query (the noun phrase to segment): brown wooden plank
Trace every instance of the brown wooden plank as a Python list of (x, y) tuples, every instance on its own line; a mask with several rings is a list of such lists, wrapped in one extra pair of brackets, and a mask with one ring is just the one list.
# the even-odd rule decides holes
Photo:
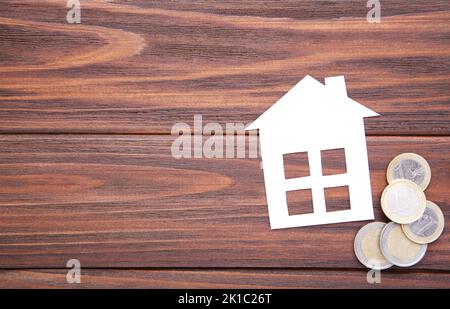
[(261, 288), (265, 289), (292, 288), (366, 288), (370, 289), (377, 288), (450, 288), (450, 274), (437, 272), (397, 271), (385, 271), (381, 273), (381, 282), (376, 284), (369, 284), (366, 278), (368, 273), (364, 270), (353, 271), (331, 270), (199, 270), (129, 270), (107, 269), (81, 269), (81, 284), (68, 284), (66, 280), (67, 268), (57, 270), (0, 270), (0, 288), (179, 288), (183, 289), (202, 288), (247, 288), (256, 289)]
[[(0, 140), (0, 268), (25, 267), (64, 267), (67, 260), (77, 258), (87, 267), (328, 267), (357, 268), (361, 267), (353, 255), (353, 239), (357, 231), (365, 222), (350, 223), (271, 231), (269, 227), (262, 172), (258, 159), (173, 159), (170, 150), (172, 136), (147, 136), (1, 135)], [(432, 169), (432, 181), (426, 192), (427, 197), (441, 206), (446, 217), (446, 231), (436, 243), (431, 244), (425, 258), (414, 269), (431, 269), (450, 270), (449, 251), (449, 223), (450, 207), (447, 194), (450, 182), (448, 153), (450, 149), (450, 137), (368, 137), (369, 154), (376, 219), (388, 221), (380, 212), (379, 198), (386, 184), (385, 173), (389, 161), (396, 155), (403, 152), (417, 152), (428, 160)], [(326, 166), (329, 172), (333, 171), (339, 160), (331, 158)], [(333, 200), (334, 207), (341, 201), (337, 195)], [(294, 163), (287, 168), (304, 169)]]
[(249, 122), (270, 106), (303, 76), (309, 74), (321, 80), (327, 76), (345, 74), (350, 96), (383, 115), (367, 121), (368, 135), (405, 134), (450, 135), (449, 41), (450, 2), (446, 0), (390, 1), (382, 3), (382, 23), (374, 25), (366, 22), (367, 1), (238, 1), (120, 1), (82, 1), (82, 25), (65, 24), (66, 4), (58, 0), (3, 2), (0, 19), (0, 132), (143, 133), (168, 133), (175, 122), (193, 122), (193, 114), (203, 114), (204, 121), (233, 122)]

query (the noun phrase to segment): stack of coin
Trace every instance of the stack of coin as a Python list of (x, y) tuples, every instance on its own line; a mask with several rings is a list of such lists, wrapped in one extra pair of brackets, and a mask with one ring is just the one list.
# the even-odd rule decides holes
[(402, 267), (408, 267), (416, 264), (423, 258), (427, 250), (427, 244), (433, 242), (442, 234), (444, 227), (444, 217), (442, 212), (436, 204), (426, 200), (424, 191), (429, 185), (431, 178), (431, 170), (426, 160), (422, 157), (413, 153), (404, 153), (394, 158), (388, 166), (387, 175), (388, 186), (384, 189), (381, 199), (381, 207), (386, 216), (393, 222), (387, 224), (380, 222), (370, 223), (362, 227), (355, 237), (354, 246), (355, 253), (359, 261), (368, 268), (380, 270), (388, 268), (394, 265)]

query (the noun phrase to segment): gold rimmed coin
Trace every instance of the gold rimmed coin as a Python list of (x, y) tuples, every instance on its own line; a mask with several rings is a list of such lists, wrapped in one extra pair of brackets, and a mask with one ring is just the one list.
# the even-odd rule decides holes
[(442, 234), (444, 227), (444, 216), (441, 210), (437, 205), (430, 201), (427, 201), (425, 210), (422, 216), (417, 220), (411, 223), (406, 225), (402, 225), (402, 228), (406, 236), (413, 241), (420, 244), (425, 244), (430, 243), (434, 241)]
[(406, 179), (412, 181), (418, 185), (424, 190), (426, 189), (430, 182), (431, 178), (431, 171), (430, 167), (428, 163), (424, 158), (417, 154), (413, 153), (404, 153), (397, 156), (392, 160), (388, 166), (387, 171), (386, 177), (389, 184), (398, 179)]
[(373, 222), (368, 224), (367, 224), (360, 229), (356, 235), (354, 242), (354, 251), (357, 258), (362, 264), (368, 268), (377, 270), (381, 270), (386, 269), (392, 266), (393, 264), (387, 261), (383, 255), (380, 248), (380, 236), (382, 230), (386, 224), (382, 222)]
[(423, 258), (427, 249), (427, 244), (419, 244), (412, 241), (404, 234), (401, 225), (394, 222), (390, 222), (382, 230), (380, 238), (380, 246), (383, 256), (391, 263), (397, 266), (404, 267), (408, 267), (416, 264)]
[(426, 204), (426, 200), (425, 195), (419, 186), (413, 182), (408, 180), (399, 179), (394, 181), (385, 188), (382, 194), (381, 201), (381, 206), (383, 211), (388, 218), (393, 221), (400, 224), (408, 224), (413, 222), (420, 218), (424, 212)]

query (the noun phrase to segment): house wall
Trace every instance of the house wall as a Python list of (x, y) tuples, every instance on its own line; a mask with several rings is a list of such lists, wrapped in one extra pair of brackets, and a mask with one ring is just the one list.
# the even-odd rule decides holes
[(355, 128), (352, 142), (348, 144), (345, 150), (347, 172), (349, 176), (349, 189), (351, 209), (360, 216), (373, 218), (373, 207), (368, 160), (367, 147), (363, 119), (359, 119), (359, 125), (355, 126)]
[(282, 223), (277, 219), (288, 216), (288, 212), (286, 195), (284, 187), (285, 179), (283, 160), (283, 154), (277, 146), (276, 138), (270, 130), (270, 127), (268, 130), (260, 129), (260, 144), (262, 156), (263, 167), (265, 187), (271, 228), (278, 228)]
[[(263, 164), (267, 199), (272, 228), (278, 228), (290, 220), (292, 226), (297, 226), (298, 218), (288, 217), (288, 207), (286, 199), (286, 193), (283, 154), (304, 151), (309, 151), (310, 159), (315, 160), (315, 175), (319, 177), (315, 181), (322, 182), (321, 174), (320, 151), (337, 148), (344, 148), (346, 159), (347, 175), (351, 207), (351, 212), (344, 210), (339, 215), (329, 219), (330, 224), (333, 220), (344, 221), (350, 221), (373, 218), (373, 212), (367, 154), (367, 150), (363, 118), (353, 118), (341, 123), (336, 123), (325, 125), (321, 125), (319, 130), (311, 130), (307, 132), (301, 132), (297, 135), (291, 136), (282, 135), (279, 129), (268, 128), (260, 130), (260, 138)], [(326, 213), (326, 206), (323, 202), (323, 190), (313, 188), (314, 213)], [(312, 224), (317, 217), (312, 216), (308, 219)], [(319, 176), (316, 172), (319, 167)], [(307, 223), (306, 216), (302, 215)]]
[(283, 123), (277, 123), (272, 127), (265, 130), (267, 132), (265, 137), (268, 141), (268, 144), (275, 148), (281, 153), (292, 153), (306, 151), (313, 149), (324, 150), (328, 149), (341, 148), (359, 138), (364, 129), (361, 125), (361, 120), (359, 117), (348, 119), (337, 119), (331, 115), (320, 117), (319, 121), (310, 121), (306, 123), (299, 121), (295, 122), (287, 121)]

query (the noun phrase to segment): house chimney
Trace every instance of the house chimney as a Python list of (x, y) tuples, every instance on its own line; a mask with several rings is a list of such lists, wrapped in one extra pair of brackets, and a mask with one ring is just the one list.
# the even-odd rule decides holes
[(344, 76), (337, 76), (335, 77), (329, 77), (325, 78), (325, 83), (326, 87), (336, 94), (337, 96), (342, 97), (347, 97), (347, 92), (346, 87), (345, 80)]

